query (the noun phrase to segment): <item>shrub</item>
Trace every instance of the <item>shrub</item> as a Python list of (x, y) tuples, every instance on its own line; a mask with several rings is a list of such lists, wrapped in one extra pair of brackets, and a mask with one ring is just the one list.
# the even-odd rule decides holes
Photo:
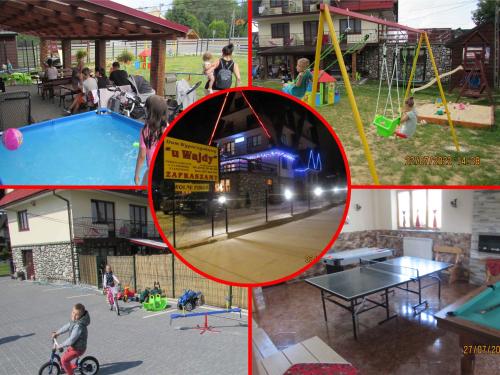
[(82, 49), (81, 49), (76, 52), (76, 56), (77, 60), (83, 60), (86, 56), (87, 58), (87, 51), (86, 51)]
[(135, 57), (135, 55), (129, 51), (127, 50), (123, 50), (117, 57), (117, 61), (121, 63), (127, 64), (133, 61)]

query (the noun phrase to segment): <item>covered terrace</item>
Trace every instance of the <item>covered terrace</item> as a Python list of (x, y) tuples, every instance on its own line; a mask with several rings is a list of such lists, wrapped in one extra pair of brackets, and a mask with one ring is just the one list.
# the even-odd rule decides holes
[(178, 24), (108, 0), (1, 0), (0, 5), (0, 29), (36, 36), (40, 38), (40, 63), (47, 61), (50, 40), (61, 40), (62, 46), (63, 68), (71, 68), (71, 40), (95, 40), (95, 67), (106, 67), (106, 40), (144, 40), (151, 41), (151, 84), (159, 96), (164, 94), (166, 52), (166, 40), (175, 39), (180, 36), (184, 36), (189, 31), (188, 27)]

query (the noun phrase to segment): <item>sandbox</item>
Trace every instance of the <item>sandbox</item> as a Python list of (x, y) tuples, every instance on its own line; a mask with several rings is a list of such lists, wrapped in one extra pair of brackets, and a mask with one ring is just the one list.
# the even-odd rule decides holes
[[(454, 125), (475, 128), (490, 128), (494, 123), (494, 106), (477, 105), (467, 104), (465, 101), (462, 105), (451, 102), (448, 106)], [(444, 125), (448, 125), (446, 113), (444, 113), (444, 107), (433, 103), (417, 102), (416, 107), (419, 121), (424, 120), (429, 123)], [(440, 107), (443, 111), (443, 114), (437, 114)]]

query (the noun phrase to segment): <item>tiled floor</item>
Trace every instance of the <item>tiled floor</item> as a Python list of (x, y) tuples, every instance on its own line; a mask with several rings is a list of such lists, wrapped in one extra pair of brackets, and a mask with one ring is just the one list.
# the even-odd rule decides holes
[[(431, 287), (424, 290), (424, 296), (429, 300), (430, 306), (428, 311), (414, 317), (411, 307), (417, 296), (398, 290), (391, 299), (392, 309), (398, 312), (399, 317), (380, 325), (376, 324), (385, 317), (385, 309), (375, 309), (360, 315), (360, 329), (358, 342), (353, 338), (351, 317), (349, 312), (331, 303), (327, 303), (328, 325), (324, 321), (319, 290), (302, 281), (292, 284), (283, 284), (267, 288), (255, 295), (254, 318), (261, 328), (265, 330), (279, 350), (313, 336), (318, 336), (332, 347), (336, 352), (349, 361), (364, 375), (393, 374), (410, 375), (415, 374), (431, 375), (460, 374), (460, 351), (457, 335), (437, 328), (433, 314), (476, 287), (466, 283), (444, 284), (440, 303), (437, 297), (437, 287)], [(476, 359), (476, 374), (485, 375), (500, 374), (500, 355), (478, 355)]]

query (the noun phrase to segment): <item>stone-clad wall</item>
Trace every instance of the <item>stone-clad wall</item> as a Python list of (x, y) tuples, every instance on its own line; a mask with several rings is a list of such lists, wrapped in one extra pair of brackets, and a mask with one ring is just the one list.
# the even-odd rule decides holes
[[(471, 242), (471, 235), (463, 233), (417, 231), (382, 230), (375, 230), (371, 231), (362, 231), (341, 233), (333, 245), (334, 252), (366, 247), (372, 247), (389, 248), (395, 250), (395, 256), (403, 256), (403, 237), (410, 237), (431, 238), (433, 241), (433, 246), (439, 245), (448, 246), (455, 246), (463, 249), (465, 254), (462, 263), (462, 278), (467, 279), (469, 276), (469, 269)], [(317, 263), (296, 279), (302, 279), (326, 273), (326, 267), (321, 263)]]
[(22, 250), (32, 250), (35, 276), (36, 280), (53, 280), (73, 282), (73, 268), (71, 260), (71, 245), (68, 241), (64, 243), (57, 243), (17, 247), (13, 247), (12, 250), (15, 271), (23, 271), (26, 275), (26, 270), (23, 264), (23, 259)]
[(500, 234), (500, 192), (496, 191), (482, 190), (475, 190), (473, 197), (473, 210), (472, 233), (470, 259), (470, 267), (471, 275), (470, 282), (474, 284), (482, 284), (485, 280), (485, 264), (484, 260), (487, 258), (496, 258), (500, 259), (499, 255), (488, 253), (478, 251), (478, 237), (479, 233), (483, 233)]

